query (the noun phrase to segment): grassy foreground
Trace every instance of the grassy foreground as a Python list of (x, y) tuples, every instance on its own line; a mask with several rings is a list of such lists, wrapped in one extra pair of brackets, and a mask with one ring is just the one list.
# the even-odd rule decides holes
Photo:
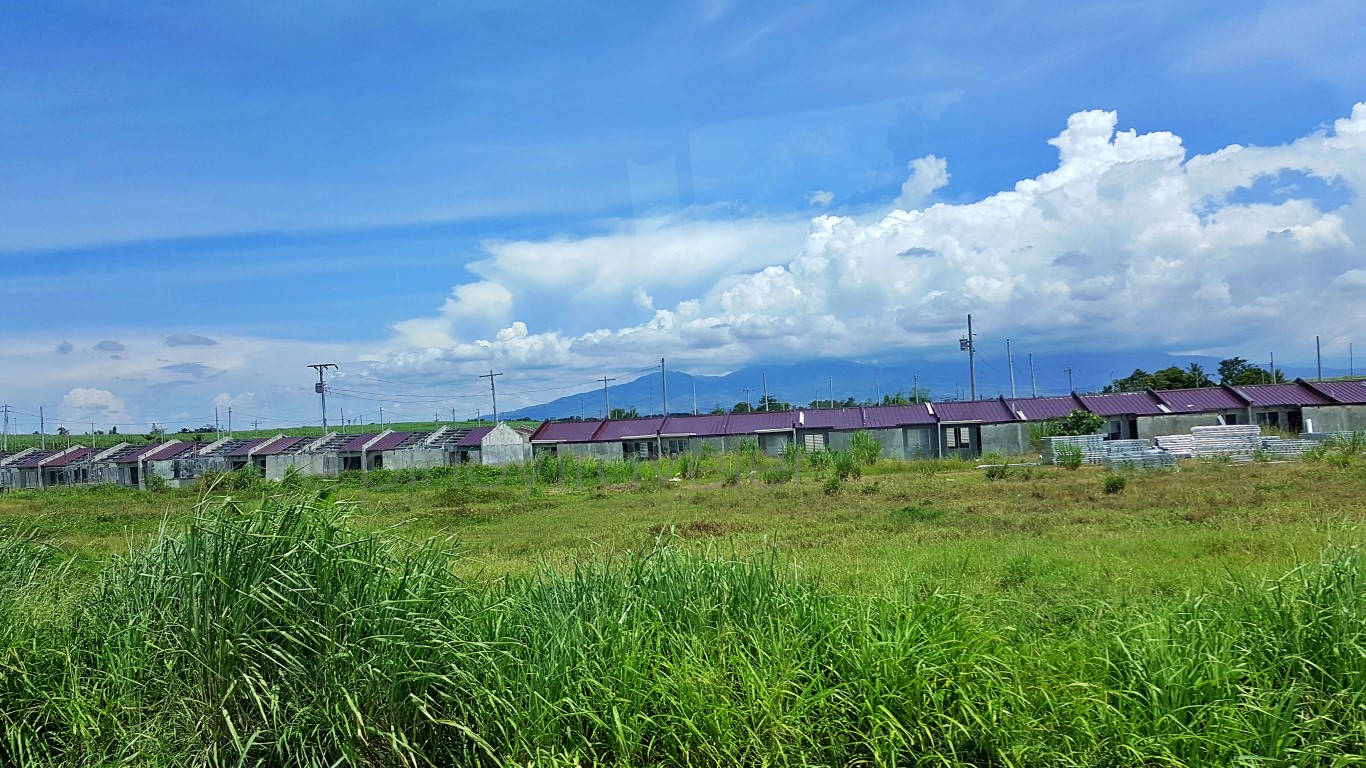
[(1035, 602), (1005, 588), (965, 594), (907, 581), (900, 595), (848, 591), (796, 574), (793, 555), (737, 544), (731, 554), (665, 536), (638, 554), (477, 582), (457, 575), (460, 556), (436, 541), (415, 545), (347, 518), (349, 506), (302, 492), (253, 504), (207, 503), (175, 530), (162, 530), (132, 554), (90, 570), (36, 537), (7, 536), (0, 547), (0, 765), (962, 765), (966, 766), (1351, 765), (1366, 761), (1366, 601), (1357, 547), (1329, 547), (1273, 581), (1229, 573), (1215, 589), (1148, 602), (1091, 598)]

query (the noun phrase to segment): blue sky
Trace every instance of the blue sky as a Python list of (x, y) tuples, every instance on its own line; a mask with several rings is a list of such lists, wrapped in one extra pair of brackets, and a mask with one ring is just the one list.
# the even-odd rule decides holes
[[(438, 403), (469, 416), (481, 391), (475, 372), (499, 367), (510, 391), (577, 385), (671, 357), (681, 369), (713, 374), (758, 361), (829, 357), (884, 361), (945, 348), (970, 310), (990, 333), (1042, 352), (1079, 346), (1254, 355), (1270, 348), (1307, 359), (1317, 333), (1340, 358), (1365, 313), (1362, 126), (1366, 54), (1344, 30), (1366, 29), (1359, 2), (1316, 2), (917, 3), (403, 4), (361, 2), (293, 5), (44, 3), (9, 8), (0, 37), (0, 400), (76, 423), (199, 423), (218, 403), (281, 425), (312, 417), (311, 362), (340, 361), (345, 376), (389, 381), (390, 412)], [(167, 343), (191, 335), (214, 343)]]

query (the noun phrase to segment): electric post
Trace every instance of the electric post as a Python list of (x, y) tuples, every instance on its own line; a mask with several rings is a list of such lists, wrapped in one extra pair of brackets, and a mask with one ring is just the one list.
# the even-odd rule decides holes
[(329, 368), (337, 369), (339, 367), (335, 364), (330, 363), (326, 364), (313, 364), (306, 366), (317, 370), (319, 379), (315, 387), (315, 391), (319, 394), (321, 399), (322, 429), (323, 434), (327, 435), (327, 420), (326, 401), (325, 397), (326, 387), (324, 376), (325, 370)]

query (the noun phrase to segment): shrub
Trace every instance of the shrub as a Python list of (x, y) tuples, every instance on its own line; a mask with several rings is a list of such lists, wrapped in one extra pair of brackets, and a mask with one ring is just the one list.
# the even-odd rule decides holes
[(985, 472), (985, 477), (989, 480), (993, 481), (1006, 479), (1009, 475), (1009, 466), (1002, 464), (997, 464), (986, 467)]
[(1127, 484), (1127, 479), (1124, 475), (1110, 474), (1103, 479), (1103, 489), (1105, 494), (1110, 495), (1116, 495), (1122, 493)]
[(859, 464), (866, 465), (874, 465), (882, 450), (882, 445), (868, 432), (864, 430), (859, 430), (852, 435), (850, 442), (850, 453)]
[(838, 476), (841, 481), (853, 478), (858, 478), (862, 476), (862, 467), (860, 463), (850, 452), (834, 452), (832, 458), (831, 471)]
[(1081, 446), (1071, 443), (1061, 443), (1054, 446), (1054, 453), (1058, 464), (1069, 470), (1076, 470), (1084, 463), (1084, 451)]

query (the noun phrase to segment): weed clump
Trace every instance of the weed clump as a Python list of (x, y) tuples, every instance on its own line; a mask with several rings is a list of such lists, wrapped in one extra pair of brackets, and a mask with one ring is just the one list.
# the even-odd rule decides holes
[(1104, 477), (1103, 482), (1103, 492), (1107, 495), (1117, 495), (1124, 491), (1127, 484), (1127, 479), (1124, 475), (1116, 474), (1109, 474)]

